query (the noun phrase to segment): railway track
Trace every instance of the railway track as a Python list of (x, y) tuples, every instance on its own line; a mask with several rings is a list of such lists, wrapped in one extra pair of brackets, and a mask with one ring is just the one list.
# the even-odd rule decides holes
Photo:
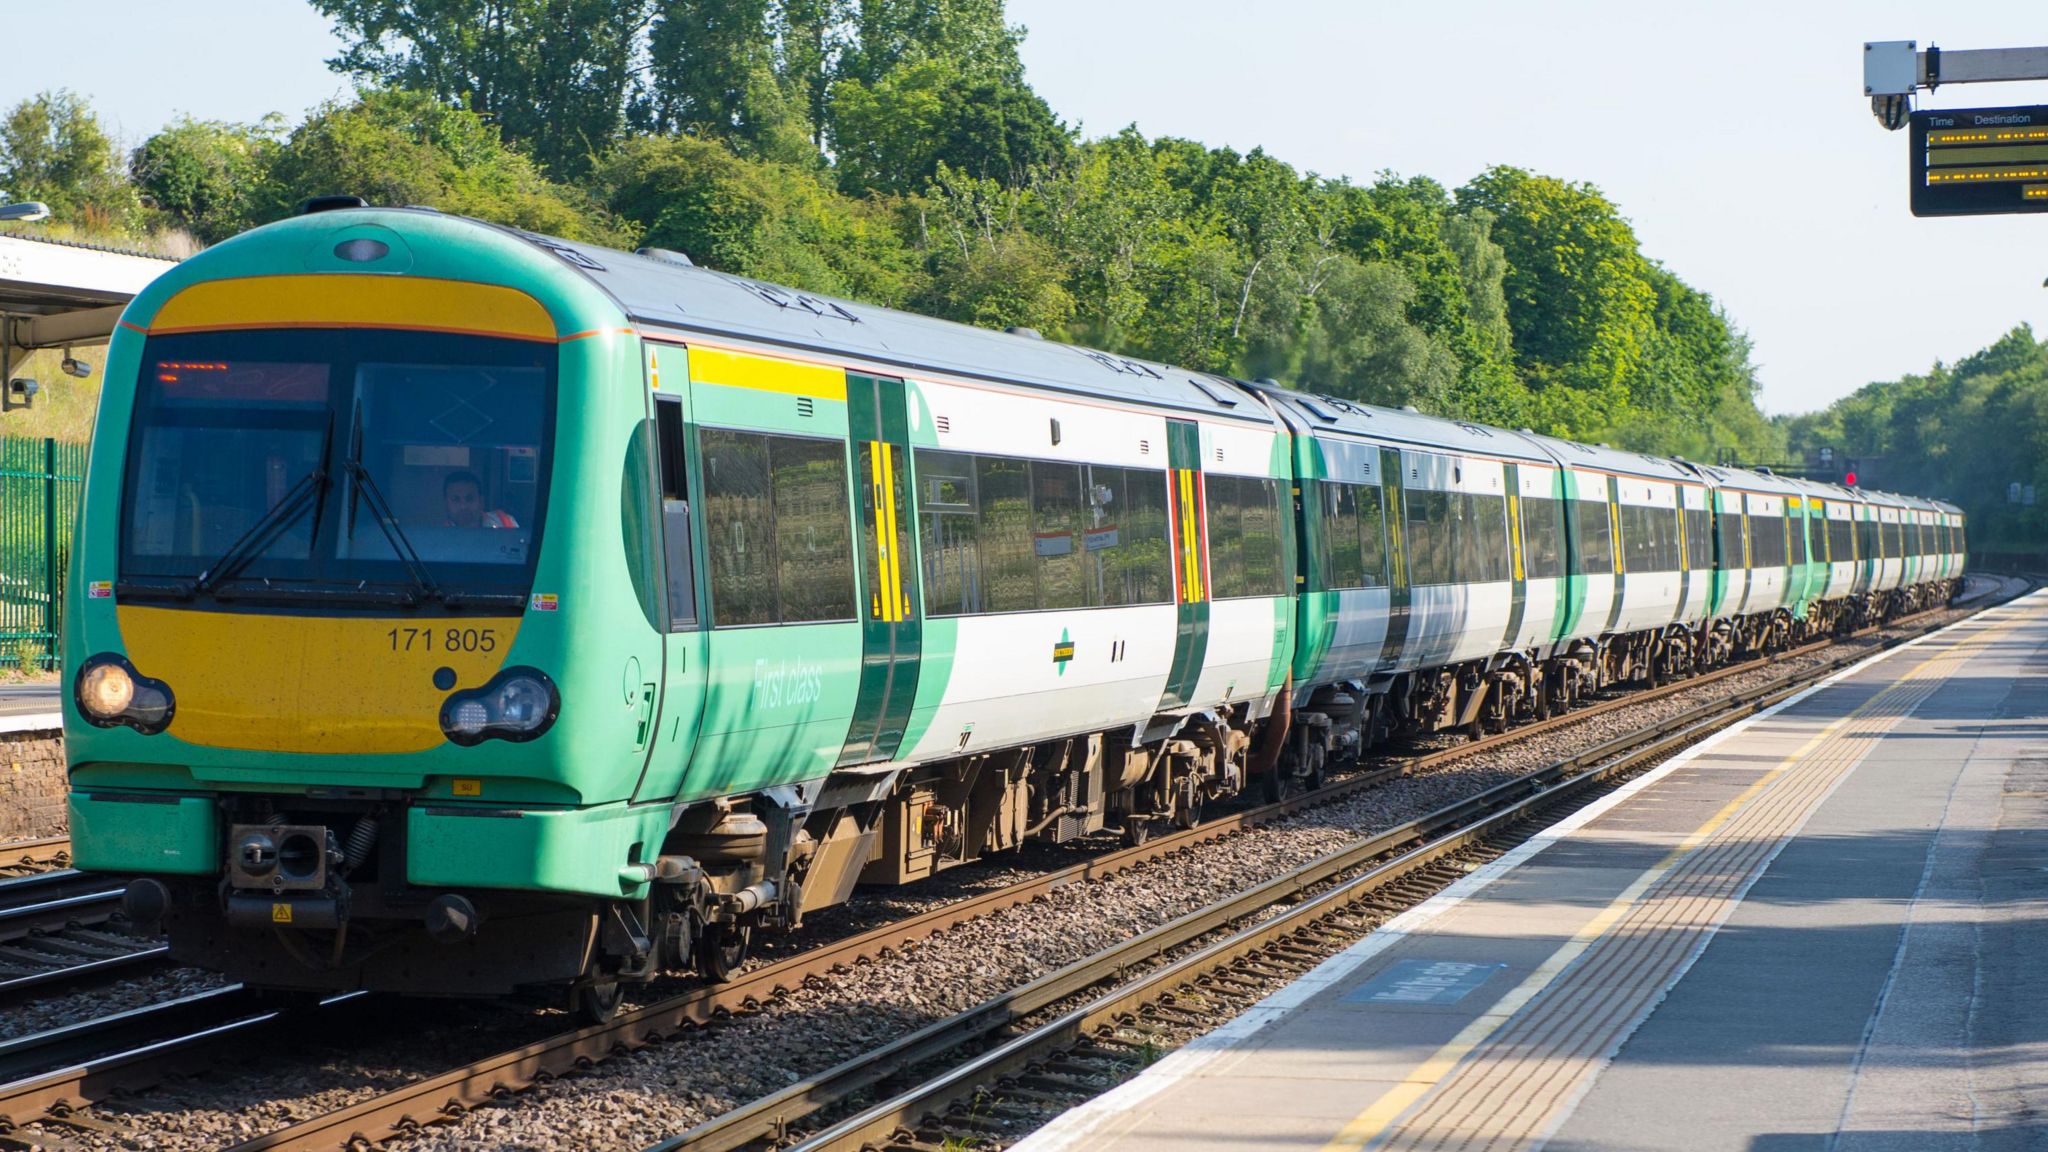
[(160, 943), (139, 940), (128, 933), (118, 911), (123, 884), (117, 879), (58, 868), (0, 880), (0, 1003), (161, 961), (169, 951)]
[(69, 837), (47, 838), (0, 843), (0, 878), (31, 875), (56, 868), (68, 867), (71, 860)]
[[(952, 927), (1036, 899), (1066, 886), (1097, 879), (1332, 801), (1404, 773), (1417, 772), (1545, 731), (1756, 669), (1770, 661), (1755, 661), (1579, 708), (1573, 712), (1422, 756), (1353, 773), (1311, 794), (1243, 811), (918, 915), (752, 969), (724, 985), (702, 986), (624, 1014), (609, 1024), (564, 1032), (257, 1137), (240, 1149), (348, 1148), (392, 1139), (533, 1084), (758, 1008), (784, 993)], [(112, 1094), (145, 1089), (218, 1047), (252, 1041), (258, 1025), (211, 1018), (127, 1050), (0, 1086), (0, 1145), (30, 1122), (78, 1123), (84, 1108)], [(784, 1131), (803, 1110), (776, 1106), (755, 1132), (745, 1120), (721, 1121), (727, 1142), (693, 1143), (687, 1147), (740, 1147)], [(1010, 1007), (977, 1009), (982, 1021), (1000, 1018), (1005, 1029), (1047, 993), (1021, 990), (1003, 998)], [(924, 1030), (917, 1049), (891, 1057), (898, 1069), (926, 1058), (925, 1048), (941, 1040)], [(1159, 929), (1124, 946), (1154, 949), (1154, 958), (1173, 946)], [(829, 1086), (806, 1100), (812, 1108), (837, 1106), (846, 1094)], [(1071, 973), (1064, 996), (1089, 986), (1082, 973)], [(1294, 876), (1279, 881), (1298, 895), (1302, 881)], [(1780, 655), (1779, 660), (1827, 646), (1825, 642)], [(1886, 625), (1890, 630), (1909, 625), (1918, 617)], [(850, 1080), (840, 1084), (848, 1093), (862, 1090)], [(212, 1001), (234, 1012), (230, 998)], [(872, 1083), (883, 1074), (854, 1076)], [(951, 1038), (949, 1048), (974, 1041)], [(0, 1065), (0, 1073), (29, 1066)], [(169, 1023), (170, 1014), (147, 1019)]]
[[(792, 1147), (799, 1152), (858, 1152), (995, 1148), (1036, 1128), (1047, 1117), (1099, 1095), (1187, 1041), (1229, 1020), (1375, 929), (1595, 798), (1709, 734), (1794, 694), (1853, 662), (1859, 655), (1830, 662), (1780, 682), (1695, 708), (1654, 727), (1610, 741), (1324, 857), (1233, 898), (1197, 912), (654, 1146), (647, 1152), (717, 1152), (756, 1147)], [(840, 1119), (831, 1115), (882, 1082), (908, 1076), (917, 1082)]]

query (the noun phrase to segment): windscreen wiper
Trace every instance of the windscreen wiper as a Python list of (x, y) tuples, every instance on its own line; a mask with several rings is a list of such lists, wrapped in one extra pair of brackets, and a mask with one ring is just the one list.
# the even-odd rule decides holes
[(347, 513), (347, 525), (344, 530), (352, 540), (356, 498), (360, 495), (369, 503), (372, 513), (398, 558), (405, 564), (417, 595), (422, 599), (440, 600), (443, 594), (431, 577), (423, 561), (399, 525), (386, 500), (360, 457), (362, 444), (362, 405), (359, 397), (353, 411), (350, 448), (344, 466), (353, 482)]
[(221, 584), (232, 578), (267, 549), (277, 536), (308, 508), (318, 509), (328, 476), (325, 465), (331, 441), (332, 417), (331, 412), (323, 435), (320, 457), (311, 470), (303, 476), (216, 559), (194, 578), (186, 590), (186, 597), (210, 593)]

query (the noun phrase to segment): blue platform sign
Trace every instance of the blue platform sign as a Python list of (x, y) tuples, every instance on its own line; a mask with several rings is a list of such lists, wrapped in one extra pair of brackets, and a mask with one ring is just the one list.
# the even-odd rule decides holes
[(1454, 1004), (1485, 983), (1493, 974), (1507, 965), (1499, 963), (1475, 963), (1447, 961), (1405, 960), (1396, 963), (1343, 996), (1341, 1002), (1377, 1005), (1419, 1005), (1438, 1006)]

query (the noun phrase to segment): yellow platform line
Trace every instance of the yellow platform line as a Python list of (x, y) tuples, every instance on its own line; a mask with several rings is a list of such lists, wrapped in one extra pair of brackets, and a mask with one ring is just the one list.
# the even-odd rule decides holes
[[(1993, 634), (1987, 629), (1929, 656), (1855, 709), (1829, 722), (1699, 825), (1657, 863), (1640, 875), (1524, 980), (1429, 1057), (1404, 1079), (1354, 1118), (1323, 1148), (1323, 1152), (1360, 1152), (1398, 1133), (1389, 1130), (1508, 1024), (1526, 1006), (1643, 900), (1646, 893), (1753, 801), (1855, 721), (1868, 717), (1923, 684), (1923, 673), (1938, 662), (1957, 661)], [(1909, 706), (1890, 717), (1895, 721), (1910, 712)]]

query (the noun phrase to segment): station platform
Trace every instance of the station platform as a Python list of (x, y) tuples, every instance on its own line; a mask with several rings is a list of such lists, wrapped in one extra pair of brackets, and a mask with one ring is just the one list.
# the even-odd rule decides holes
[(1686, 751), (1410, 910), (1243, 1015), (1015, 1145), (1017, 1152), (1480, 1150), (1759, 1152), (2048, 1148), (2048, 592), (2034, 594), (1867, 661)]

